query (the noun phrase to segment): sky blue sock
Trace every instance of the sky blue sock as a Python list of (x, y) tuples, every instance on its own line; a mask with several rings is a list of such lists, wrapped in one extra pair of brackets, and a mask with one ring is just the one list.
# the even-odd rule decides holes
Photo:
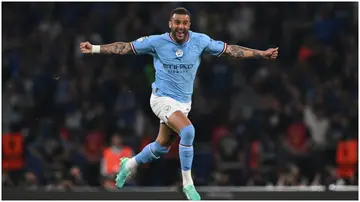
[(179, 152), (181, 165), (181, 169), (184, 171), (191, 170), (192, 166), (193, 159), (194, 153), (193, 146), (182, 146), (180, 143), (179, 148)]
[(135, 156), (135, 159), (138, 164), (143, 164), (148, 163), (156, 159), (158, 159), (163, 155), (167, 153), (168, 153), (169, 149), (160, 145), (158, 142), (154, 141), (143, 148), (143, 150)]

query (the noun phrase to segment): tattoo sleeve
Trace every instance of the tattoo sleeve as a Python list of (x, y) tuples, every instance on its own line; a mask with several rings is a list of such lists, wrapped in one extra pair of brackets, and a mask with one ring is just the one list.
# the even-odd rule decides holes
[(237, 58), (253, 58), (257, 59), (264, 58), (263, 51), (252, 49), (236, 45), (228, 45), (225, 52), (226, 55)]
[(100, 53), (109, 54), (116, 54), (123, 55), (128, 54), (133, 51), (132, 50), (131, 46), (129, 42), (116, 42), (114, 43), (103, 45), (100, 46)]

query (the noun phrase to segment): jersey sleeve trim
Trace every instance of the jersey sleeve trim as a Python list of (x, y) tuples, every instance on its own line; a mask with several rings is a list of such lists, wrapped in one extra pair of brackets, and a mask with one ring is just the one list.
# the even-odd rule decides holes
[(135, 55), (138, 55), (135, 49), (135, 47), (134, 47), (132, 42), (130, 42), (130, 45), (132, 50)]
[(219, 53), (217, 57), (220, 57), (222, 55), (224, 55), (222, 54), (226, 51), (227, 47), (227, 43), (224, 43), (224, 47), (222, 51)]

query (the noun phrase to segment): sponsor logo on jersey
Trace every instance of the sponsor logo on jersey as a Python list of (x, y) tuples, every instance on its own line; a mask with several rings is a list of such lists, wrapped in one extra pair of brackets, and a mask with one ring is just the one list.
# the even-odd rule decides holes
[(192, 64), (175, 64), (177, 65), (171, 64), (163, 64), (163, 67), (166, 69), (181, 70), (188, 70), (193, 68), (195, 66)]

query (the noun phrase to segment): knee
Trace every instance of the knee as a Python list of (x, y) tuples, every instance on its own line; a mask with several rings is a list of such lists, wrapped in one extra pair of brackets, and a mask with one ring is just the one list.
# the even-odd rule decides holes
[(193, 125), (189, 125), (185, 127), (180, 130), (180, 144), (187, 146), (192, 146), (194, 140), (195, 134), (195, 129)]
[(171, 148), (163, 146), (156, 141), (150, 144), (150, 148), (151, 152), (156, 156), (154, 157), (159, 157), (168, 153), (170, 149)]

